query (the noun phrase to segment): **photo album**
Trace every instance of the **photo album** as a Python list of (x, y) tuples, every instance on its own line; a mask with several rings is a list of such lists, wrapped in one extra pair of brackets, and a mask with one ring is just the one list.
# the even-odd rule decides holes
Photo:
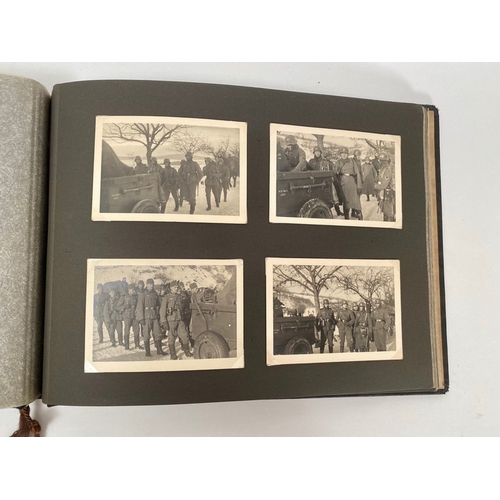
[(448, 387), (441, 216), (438, 111), (434, 106), (379, 101), (225, 85), (151, 81), (88, 81), (57, 84), (50, 95), (40, 83), (21, 77), (0, 75), (0, 134), (3, 142), (1, 195), (2, 267), (1, 293), (5, 320), (0, 326), (0, 407), (22, 407), (41, 397), (44, 404), (85, 406), (154, 405), (248, 400), (367, 395), (445, 393)]

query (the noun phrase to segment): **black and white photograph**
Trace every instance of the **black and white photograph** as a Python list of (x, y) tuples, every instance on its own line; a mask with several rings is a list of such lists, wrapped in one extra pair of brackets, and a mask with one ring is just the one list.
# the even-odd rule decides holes
[(393, 260), (307, 259), (267, 258), (266, 263), (267, 305), (267, 365), (273, 365), (352, 361), (394, 360), (403, 358), (402, 342), (399, 261)]
[(277, 124), (270, 124), (270, 222), (368, 227), (402, 228), (401, 151), (400, 136)]
[(96, 127), (92, 211), (92, 221), (147, 221), (237, 223), (245, 224), (247, 220), (246, 203), (246, 123), (192, 118), (160, 117), (96, 116)]
[(85, 372), (124, 372), (171, 371), (244, 368), (243, 347), (243, 262), (239, 260), (132, 260), (90, 259), (87, 268), (87, 297), (85, 343)]

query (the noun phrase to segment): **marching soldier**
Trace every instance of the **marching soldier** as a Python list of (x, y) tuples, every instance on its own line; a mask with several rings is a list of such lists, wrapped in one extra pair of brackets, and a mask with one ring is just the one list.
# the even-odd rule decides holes
[(341, 158), (335, 162), (335, 171), (338, 178), (343, 195), (344, 207), (344, 215), (345, 219), (350, 219), (349, 212), (352, 211), (352, 216), (357, 218), (363, 220), (361, 208), (360, 197), (362, 190), (362, 178), (356, 160), (348, 158), (348, 148), (342, 147), (340, 150)]
[(303, 171), (307, 169), (307, 162), (305, 152), (301, 149), (297, 143), (296, 138), (292, 135), (286, 135), (285, 140), (286, 148), (284, 152), (286, 158), (288, 162), (288, 170), (299, 171)]
[(171, 193), (175, 203), (174, 213), (179, 210), (179, 201), (178, 197), (179, 181), (179, 176), (177, 172), (171, 165), (170, 159), (166, 158), (164, 160), (164, 166), (160, 172), (160, 181), (165, 197), (165, 208), (161, 211), (165, 212), (168, 201)]
[[(223, 202), (227, 202), (227, 194), (230, 187), (230, 171), (228, 167), (225, 163), (223, 158), (218, 158), (218, 165), (221, 177), (220, 176), (221, 182), (221, 186), (224, 196)], [(219, 196), (220, 199), (221, 192)]]
[(160, 321), (169, 332), (168, 340), (170, 355), (172, 360), (178, 360), (176, 352), (175, 345), (176, 338), (179, 338), (181, 346), (187, 358), (193, 356), (189, 349), (189, 338), (181, 315), (182, 309), (182, 298), (179, 292), (178, 282), (173, 281), (170, 285), (171, 292), (165, 296), (162, 302), (160, 312)]
[(391, 321), (386, 309), (381, 307), (381, 302), (378, 298), (374, 302), (374, 307), (372, 313), (374, 339), (377, 352), (378, 351), (387, 351), (387, 330), (391, 323)]
[(105, 303), (108, 298), (108, 294), (103, 292), (103, 286), (100, 282), (97, 286), (97, 292), (98, 293), (94, 294), (93, 311), (94, 318), (97, 324), (97, 328), (99, 337), (99, 343), (104, 343), (103, 336), (104, 310)]
[(193, 154), (189, 151), (185, 153), (186, 160), (182, 162), (179, 171), (179, 177), (182, 182), (181, 189), (185, 189), (183, 195), (181, 193), (181, 198), (186, 198), (190, 205), (190, 214), (194, 213), (196, 205), (196, 189), (203, 176), (201, 169), (198, 163), (193, 160)]
[(159, 325), (159, 312), (160, 304), (158, 295), (154, 288), (154, 282), (150, 277), (146, 282), (146, 290), (142, 293), (138, 295), (138, 300), (136, 308), (136, 318), (143, 326), (144, 341), (145, 347), (145, 355), (151, 358), (150, 343), (151, 333), (152, 333), (157, 354), (163, 356), (167, 354), (162, 350), (160, 326)]
[(337, 325), (339, 330), (340, 342), (340, 352), (344, 352), (345, 341), (347, 340), (347, 345), (350, 351), (352, 352), (354, 348), (353, 329), (355, 317), (352, 311), (347, 308), (348, 305), (346, 301), (344, 301), (338, 314)]
[(220, 204), (221, 182), (221, 174), (219, 170), (218, 166), (214, 161), (207, 157), (205, 160), (205, 165), (203, 169), (203, 173), (206, 177), (205, 182), (205, 189), (207, 204), (207, 211), (211, 210), (211, 193), (213, 193), (217, 208)]
[(365, 308), (364, 302), (359, 302), (359, 311), (356, 317), (354, 327), (354, 331), (355, 351), (360, 352), (369, 352), (369, 340), (372, 334), (373, 330), (373, 325), (371, 316)]
[(330, 308), (328, 299), (323, 299), (323, 308), (321, 308), (318, 314), (316, 319), (316, 323), (317, 327), (320, 331), (321, 336), (320, 341), (320, 353), (324, 353), (325, 344), (328, 340), (328, 347), (329, 353), (333, 353), (333, 339), (334, 331), (336, 324), (335, 316), (334, 315), (334, 311)]

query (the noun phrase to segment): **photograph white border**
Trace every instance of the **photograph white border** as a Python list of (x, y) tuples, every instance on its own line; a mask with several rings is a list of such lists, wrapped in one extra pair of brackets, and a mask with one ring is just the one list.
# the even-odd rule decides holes
[[(94, 153), (93, 176), (92, 209), (91, 217), (93, 221), (132, 221), (165, 222), (223, 223), (246, 224), (247, 220), (247, 122), (242, 122), (195, 118), (155, 116), (124, 116), (118, 115), (114, 116), (96, 115)], [(147, 122), (189, 125), (225, 128), (235, 128), (239, 130), (240, 152), (239, 194), (239, 215), (232, 216), (207, 214), (198, 207), (194, 214), (160, 213), (156, 214), (138, 213), (100, 213), (101, 180), (102, 140), (103, 125), (107, 123), (134, 123), (136, 122)]]
[[(402, 186), (401, 151), (401, 136), (395, 135), (381, 134), (347, 130), (320, 128), (285, 124), (270, 123), (270, 169), (269, 222), (274, 223), (318, 225), (385, 228), (402, 229), (403, 225), (402, 200), (403, 195)], [(317, 134), (349, 138), (354, 137), (376, 140), (393, 141), (395, 145), (396, 203), (396, 218), (395, 222), (385, 221), (377, 221), (346, 219), (342, 218), (336, 219), (323, 219), (277, 216), (277, 160), (276, 156), (277, 148), (277, 131), (283, 132)]]
[[(268, 366), (341, 362), (377, 361), (398, 360), (403, 359), (402, 320), (401, 297), (400, 260), (340, 259), (274, 258), (268, 257), (265, 264), (266, 278), (266, 362)], [(273, 268), (278, 265), (319, 265), (334, 266), (341, 265), (353, 267), (392, 267), (394, 271), (395, 323), (396, 351), (354, 352), (311, 354), (274, 355), (274, 336), (273, 291)]]
[[(239, 369), (244, 368), (244, 312), (243, 259), (220, 260), (210, 259), (87, 259), (87, 281), (85, 323), (85, 352), (84, 373), (100, 373), (119, 372), (124, 373), (147, 372), (194, 371), (224, 369)], [(95, 279), (95, 266), (148, 266), (152, 265), (172, 266), (186, 265), (191, 266), (236, 266), (237, 301), (236, 308), (237, 358), (196, 359), (184, 359), (180, 361), (165, 360), (123, 361), (107, 361), (93, 362), (93, 332), (94, 328), (93, 303), (96, 284)]]

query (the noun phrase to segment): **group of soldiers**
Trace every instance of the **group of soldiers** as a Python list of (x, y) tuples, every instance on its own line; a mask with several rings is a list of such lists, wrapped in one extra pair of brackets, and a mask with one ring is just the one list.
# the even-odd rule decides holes
[(223, 194), (223, 202), (227, 202), (227, 193), (232, 186), (230, 178), (234, 177), (234, 188), (236, 184), (237, 169), (235, 163), (237, 158), (230, 156), (226, 158), (218, 157), (214, 160), (208, 157), (204, 159), (205, 165), (202, 169), (198, 163), (193, 160), (193, 153), (189, 151), (185, 153), (185, 159), (181, 161), (178, 171), (173, 167), (169, 158), (165, 158), (162, 166), (158, 163), (157, 158), (153, 157), (149, 166), (143, 163), (140, 156), (135, 157), (134, 174), (158, 173), (161, 187), (163, 191), (165, 199), (162, 203), (161, 212), (165, 212), (167, 203), (171, 194), (175, 204), (173, 212), (177, 212), (185, 200), (190, 204), (190, 214), (194, 213), (196, 206), (197, 191), (200, 183), (205, 185), (205, 191), (207, 204), (206, 211), (212, 210), (212, 194), (217, 208), (220, 206), (222, 192)]
[(320, 353), (324, 353), (326, 343), (328, 343), (328, 352), (333, 354), (334, 332), (337, 326), (339, 333), (340, 353), (344, 352), (346, 343), (350, 352), (370, 352), (370, 341), (374, 342), (377, 351), (387, 351), (387, 335), (392, 333), (392, 320), (387, 310), (379, 299), (374, 299), (372, 311), (368, 312), (365, 302), (354, 303), (350, 310), (346, 301), (342, 302), (340, 310), (336, 313), (330, 306), (328, 299), (324, 299), (322, 307), (316, 317), (316, 327), (319, 334), (319, 341)]
[[(176, 352), (177, 338), (186, 357), (193, 357), (191, 350), (194, 344), (190, 328), (192, 311), (191, 304), (202, 300), (204, 294), (198, 287), (196, 283), (191, 283), (188, 291), (181, 281), (173, 281), (165, 286), (160, 286), (159, 293), (155, 290), (154, 279), (148, 278), (145, 285), (143, 280), (138, 281), (137, 286), (129, 284), (124, 277), (121, 282), (115, 282), (113, 287), (107, 293), (102, 284), (97, 284), (97, 292), (94, 296), (94, 305), (93, 312), (96, 323), (100, 343), (104, 342), (103, 324), (107, 328), (112, 347), (121, 346), (126, 350), (130, 350), (130, 329), (133, 331), (135, 348), (145, 351), (145, 357), (151, 357), (150, 339), (152, 338), (157, 354), (161, 356), (169, 355), (162, 349), (162, 340), (167, 338), (170, 356), (172, 360), (178, 359)], [(144, 346), (139, 342), (142, 337), (144, 341)]]
[(394, 167), (391, 157), (385, 152), (368, 155), (361, 161), (361, 152), (358, 148), (353, 151), (353, 155), (349, 158), (349, 148), (341, 147), (334, 155), (327, 151), (323, 157), (323, 151), (318, 145), (313, 148), (313, 158), (307, 161), (305, 152), (297, 143), (296, 137), (288, 134), (285, 138), (285, 148), (283, 149), (279, 140), (277, 147), (277, 171), (330, 171), (334, 173), (333, 177), (335, 189), (332, 193), (334, 208), (338, 216), (343, 216), (347, 219), (354, 218), (363, 221), (363, 216), (360, 198), (362, 194), (367, 195), (367, 201), (370, 201), (370, 196), (376, 197), (385, 221), (395, 221), (395, 182)]

